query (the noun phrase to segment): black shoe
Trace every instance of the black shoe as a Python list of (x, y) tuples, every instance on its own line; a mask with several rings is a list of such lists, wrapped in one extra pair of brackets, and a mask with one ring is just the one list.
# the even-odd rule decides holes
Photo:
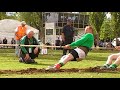
[(78, 61), (74, 58), (74, 59), (70, 61)]
[(34, 59), (28, 59), (30, 60), (26, 60), (25, 63), (28, 64), (37, 64), (37, 61), (36, 63)]
[(33, 64), (37, 64), (37, 62), (33, 59), (31, 59), (31, 61)]

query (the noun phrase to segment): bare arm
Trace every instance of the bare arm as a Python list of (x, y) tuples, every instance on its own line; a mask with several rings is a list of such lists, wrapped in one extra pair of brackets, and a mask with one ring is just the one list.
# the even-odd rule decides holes
[(67, 49), (71, 49), (70, 45), (68, 45), (70, 44), (66, 45), (62, 48)]
[(65, 40), (65, 36), (63, 32), (61, 37), (64, 42)]
[(120, 46), (116, 46), (114, 47), (118, 50), (120, 50)]

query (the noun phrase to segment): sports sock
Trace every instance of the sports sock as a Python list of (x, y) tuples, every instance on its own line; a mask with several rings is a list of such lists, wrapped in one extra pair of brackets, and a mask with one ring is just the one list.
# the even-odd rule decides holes
[(61, 62), (59, 63), (61, 66), (61, 67), (65, 64)]
[(61, 65), (62, 64), (57, 63), (59, 64), (55, 64), (55, 68), (60, 69)]
[(113, 64), (108, 67), (112, 68), (117, 68), (117, 65), (115, 64)]
[(61, 61), (60, 63), (55, 64), (55, 68), (57, 68), (58, 69), (64, 65)]
[(103, 66), (109, 67), (110, 65), (111, 64), (106, 64)]

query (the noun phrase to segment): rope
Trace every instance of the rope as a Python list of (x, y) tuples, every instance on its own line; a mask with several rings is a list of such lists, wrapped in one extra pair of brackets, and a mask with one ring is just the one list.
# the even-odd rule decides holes
[[(26, 47), (34, 47), (47, 48), (47, 47), (50, 48), (64, 48), (64, 46), (53, 46), (41, 45), (26, 45), (14, 44), (0, 44), (0, 46), (18, 46), (23, 47), (21, 46)], [(115, 48), (111, 48), (101, 47), (96, 47), (98, 48), (93, 47), (93, 48), (90, 49), (113, 49)]]
[(21, 46), (26, 47), (44, 47), (42, 48), (46, 47), (47, 49), (47, 47), (54, 48), (64, 48), (64, 46), (53, 46), (41, 45), (28, 45), (16, 44), (0, 44), (0, 46), (18, 46), (23, 47)]

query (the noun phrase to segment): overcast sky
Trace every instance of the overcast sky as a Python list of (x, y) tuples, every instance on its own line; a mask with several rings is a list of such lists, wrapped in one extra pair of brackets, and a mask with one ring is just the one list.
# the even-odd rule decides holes
[(105, 16), (107, 16), (107, 18), (111, 18), (111, 14), (109, 13)]

